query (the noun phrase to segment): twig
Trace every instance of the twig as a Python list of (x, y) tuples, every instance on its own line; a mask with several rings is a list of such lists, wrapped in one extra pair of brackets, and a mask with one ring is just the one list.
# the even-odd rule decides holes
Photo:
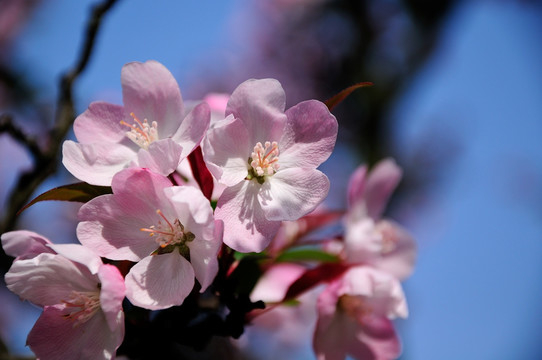
[[(75, 120), (75, 109), (73, 101), (73, 84), (85, 69), (92, 54), (102, 18), (118, 0), (106, 0), (94, 6), (86, 26), (85, 37), (83, 46), (73, 68), (67, 71), (60, 80), (60, 89), (57, 101), (57, 109), (55, 117), (55, 126), (50, 130), (46, 149), (42, 149), (30, 138), (13, 125), (10, 117), (3, 116), (1, 123), (7, 133), (11, 134), (14, 138), (26, 146), (34, 156), (34, 166), (32, 170), (21, 174), (10, 196), (7, 210), (0, 226), (0, 233), (15, 229), (17, 211), (26, 204), (39, 185), (49, 176), (57, 171), (57, 161), (62, 142)], [(2, 249), (2, 267), (5, 272), (6, 261), (4, 261), (6, 257)]]
[(13, 119), (11, 115), (6, 114), (2, 114), (0, 117), (0, 134), (5, 133), (9, 134), (12, 138), (28, 149), (34, 158), (40, 158), (42, 155), (42, 151), (40, 147), (33, 137), (29, 137), (23, 130), (19, 128), (13, 123)]

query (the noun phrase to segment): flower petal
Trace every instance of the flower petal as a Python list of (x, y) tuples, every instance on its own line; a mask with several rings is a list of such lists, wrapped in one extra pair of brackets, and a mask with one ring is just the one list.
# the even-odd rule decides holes
[(51, 244), (51, 243), (48, 239), (32, 231), (20, 230), (5, 233), (1, 235), (2, 246), (6, 254), (19, 259), (29, 259), (41, 253), (54, 253), (54, 251), (46, 245)]
[(126, 296), (134, 305), (153, 310), (164, 309), (173, 306), (182, 304), (184, 300), (190, 293), (194, 286), (194, 270), (188, 261), (176, 251), (170, 253), (159, 255), (149, 256), (145, 258), (132, 267), (125, 279), (126, 287)]
[(174, 172), (178, 166), (181, 160), (181, 155), (183, 152), (183, 148), (171, 139), (167, 138), (168, 139), (158, 140), (153, 142), (149, 145), (148, 150), (140, 149), (138, 153), (138, 163), (140, 167), (148, 169), (160, 175), (167, 176)]
[(184, 110), (182, 97), (178, 84), (173, 76), (166, 67), (155, 61), (148, 61), (144, 63), (134, 62), (126, 64), (122, 69), (121, 74), (121, 82), (122, 86), (124, 107), (127, 113), (133, 112), (140, 121), (146, 119), (151, 123), (155, 120), (158, 124), (158, 132), (161, 139), (172, 136), (180, 126), (184, 116)]
[(228, 186), (234, 186), (244, 179), (248, 174), (248, 160), (255, 144), (248, 143), (249, 135), (243, 121), (230, 116), (208, 131), (202, 147), (203, 155), (210, 171), (219, 182)]
[(202, 292), (208, 287), (216, 275), (218, 268), (217, 256), (222, 243), (222, 237), (221, 228), (215, 232), (215, 222), (213, 216), (213, 211), (208, 200), (204, 196), (200, 190), (192, 187), (179, 186), (175, 186), (164, 189), (164, 193), (171, 202), (177, 213), (177, 217), (187, 230), (195, 235), (195, 239), (187, 244), (190, 250), (190, 262), (194, 269), (195, 275), (202, 287)]
[(280, 83), (274, 79), (250, 79), (239, 85), (234, 91), (229, 99), (226, 111), (226, 116), (233, 114), (235, 118), (239, 118), (244, 123), (249, 135), (248, 142), (254, 147), (257, 142), (274, 141), (278, 141), (282, 134), (286, 120), (286, 115), (284, 114), (285, 104), (285, 93)]
[(57, 254), (61, 255), (67, 259), (78, 263), (83, 265), (87, 267), (92, 274), (96, 274), (99, 268), (103, 265), (102, 261), (99, 256), (88, 248), (85, 247), (78, 244), (50, 244), (49, 247), (54, 250)]
[(31, 259), (21, 260), (16, 260), (12, 265), (5, 277), (6, 285), (11, 291), (37, 305), (42, 306), (58, 304), (63, 300), (68, 299), (72, 291), (95, 291), (97, 288), (98, 279), (90, 273), (88, 269), (82, 265), (78, 265), (59, 255), (46, 253), (42, 253)]
[(335, 313), (326, 318), (324, 318), (321, 313), (317, 322), (313, 340), (313, 345), (316, 356), (318, 360), (345, 360), (347, 353), (347, 349), (351, 340), (353, 331), (355, 331), (355, 323), (341, 313)]
[(124, 326), (116, 331), (112, 332), (107, 325), (103, 314), (100, 310), (92, 316), (87, 322), (75, 325), (73, 321), (65, 316), (64, 306), (47, 306), (27, 337), (27, 343), (38, 358), (52, 360), (77, 359), (86, 360), (113, 359), (124, 337)]
[(139, 209), (144, 211), (136, 217), (131, 217), (131, 213), (127, 213), (127, 209), (131, 209), (132, 213), (137, 209), (118, 202), (113, 195), (104, 195), (93, 199), (81, 207), (78, 214), (80, 222), (77, 227), (77, 236), (80, 242), (94, 251), (101, 256), (116, 260), (123, 260), (138, 261), (153, 252), (157, 246), (155, 242), (149, 239), (148, 234), (142, 232), (140, 228), (154, 224), (149, 213), (153, 210), (140, 201), (134, 200), (127, 203), (140, 205)]
[(181, 157), (184, 159), (200, 144), (210, 124), (210, 106), (206, 103), (200, 103), (192, 109), (183, 120), (179, 128), (172, 138), (176, 142), (182, 146), (183, 151)]
[(212, 239), (205, 239), (202, 241), (193, 241), (188, 244), (190, 251), (190, 262), (194, 269), (196, 279), (198, 280), (201, 286), (200, 292), (205, 291), (215, 278), (218, 271), (218, 253), (222, 244), (223, 226), (221, 221), (214, 221), (215, 225)]
[(279, 164), (283, 167), (315, 168), (327, 159), (331, 154), (335, 145), (338, 129), (338, 124), (336, 118), (332, 115), (324, 104), (316, 100), (310, 100), (299, 103), (286, 111), (287, 119), (287, 123), (281, 140), (279, 144), (280, 156)]
[(126, 138), (125, 133), (131, 129), (119, 123), (127, 117), (122, 106), (110, 104), (105, 102), (94, 102), (89, 105), (89, 108), (75, 119), (73, 129), (77, 139), (80, 143), (89, 144), (99, 142), (108, 142), (117, 143), (122, 141)]
[(118, 269), (114, 265), (103, 264), (98, 271), (98, 275), (101, 284), (100, 299), (100, 304), (110, 330), (114, 332), (124, 328), (122, 303), (125, 296), (125, 287), (124, 280)]
[(111, 180), (116, 173), (130, 165), (131, 161), (136, 159), (136, 152), (126, 146), (119, 144), (107, 143), (80, 144), (69, 140), (63, 143), (62, 155), (63, 154), (62, 162), (69, 172), (77, 178), (90, 184), (97, 185), (107, 186), (111, 185)]
[(265, 249), (277, 232), (280, 226), (280, 221), (270, 221), (266, 219), (257, 197), (260, 185), (253, 181), (244, 181), (234, 186), (225, 189), (218, 201), (217, 207), (215, 211), (215, 219), (224, 221), (224, 243), (233, 249), (242, 252), (260, 252)]
[(367, 166), (361, 165), (351, 174), (348, 184), (347, 196), (348, 204), (349, 208), (353, 208), (354, 206), (363, 201), (366, 180), (367, 178)]
[(369, 217), (370, 216), (375, 220), (379, 219), (383, 212), (392, 193), (398, 184), (402, 176), (402, 170), (398, 167), (393, 159), (385, 159), (378, 163), (370, 172), (367, 178), (364, 191), (364, 197)]
[(312, 211), (324, 200), (328, 193), (329, 189), (329, 181), (326, 175), (317, 170), (313, 169), (290, 168), (281, 170), (266, 179), (258, 194), (258, 200), (265, 214), (266, 219), (273, 221), (292, 220), (296, 220)]
[(352, 355), (356, 358), (369, 358), (364, 350), (361, 354), (359, 344), (361, 343), (370, 349), (371, 357), (376, 360), (381, 360), (394, 359), (398, 358), (401, 353), (401, 344), (392, 322), (388, 319), (384, 317), (374, 317), (369, 320), (366, 320), (363, 326), (358, 327), (358, 331), (356, 336), (358, 343), (351, 343), (348, 349), (348, 353)]

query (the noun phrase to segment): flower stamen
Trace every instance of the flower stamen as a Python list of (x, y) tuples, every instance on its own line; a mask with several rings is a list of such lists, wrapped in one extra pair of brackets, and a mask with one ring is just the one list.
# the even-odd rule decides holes
[(278, 157), (279, 153), (277, 141), (269, 142), (267, 140), (263, 146), (261, 142), (258, 142), (254, 148), (250, 158), (250, 162), (249, 162), (256, 177), (269, 176), (273, 175), (279, 168), (280, 166), (278, 163), (279, 158)]
[(131, 140), (142, 148), (147, 149), (150, 144), (154, 141), (158, 140), (157, 122), (153, 121), (150, 125), (147, 119), (144, 119), (142, 123), (135, 115), (132, 111), (130, 115), (135, 121), (133, 125), (126, 122), (122, 120), (120, 124), (128, 127), (132, 130), (126, 132), (126, 136)]
[(192, 241), (195, 237), (193, 233), (186, 231), (179, 219), (175, 219), (172, 224), (166, 217), (159, 208), (156, 212), (162, 219), (158, 221), (158, 225), (152, 225), (147, 228), (141, 228), (140, 231), (149, 232), (150, 237), (156, 237), (155, 240), (162, 249), (163, 249), (171, 245), (176, 246), (182, 246), (187, 242)]
[(62, 300), (69, 312), (64, 317), (73, 321), (74, 321), (74, 327), (86, 322), (91, 318), (100, 307), (99, 291), (93, 292), (84, 292), (72, 291), (68, 300)]

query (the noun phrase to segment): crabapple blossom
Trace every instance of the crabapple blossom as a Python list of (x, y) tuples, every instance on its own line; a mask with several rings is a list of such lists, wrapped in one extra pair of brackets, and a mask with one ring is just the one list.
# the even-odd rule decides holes
[(391, 319), (398, 317), (406, 317), (408, 312), (404, 294), (398, 281), (393, 276), (367, 266), (357, 266), (351, 268), (338, 279), (333, 282), (320, 294), (317, 302), (318, 318), (313, 342), (314, 350), (319, 360), (344, 360), (348, 354), (356, 359), (373, 360), (388, 360), (397, 358), (401, 351), (401, 346)]
[(397, 223), (381, 217), (389, 198), (396, 187), (401, 177), (401, 170), (392, 159), (386, 159), (377, 164), (373, 170), (367, 174), (367, 168), (363, 166), (358, 167), (350, 178), (348, 190), (348, 199), (349, 207), (345, 219), (344, 254), (348, 263), (361, 263), (370, 264), (395, 276), (399, 279), (403, 279), (411, 275), (416, 257), (416, 249), (415, 242), (407, 231)]
[(126, 64), (121, 70), (121, 79), (124, 106), (115, 105), (104, 102), (92, 102), (88, 109), (76, 118), (74, 125), (74, 132), (79, 143), (69, 140), (63, 143), (63, 164), (77, 178), (91, 184), (109, 186), (115, 173), (127, 167), (134, 166), (145, 167), (166, 176), (172, 173), (183, 159), (199, 144), (209, 125), (210, 111), (206, 103), (197, 104), (185, 117), (183, 100), (177, 82), (169, 71), (161, 64), (155, 61), (148, 61), (144, 63), (133, 62)]
[[(103, 263), (99, 257), (87, 248), (76, 244), (56, 245), (52, 244), (42, 236), (37, 241), (45, 240), (53, 252), (45, 251), (38, 254), (35, 247), (28, 254), (35, 255), (28, 258), (21, 252), (5, 276), (7, 287), (21, 297), (43, 308), (43, 312), (28, 335), (27, 343), (38, 358), (45, 360), (50, 359), (113, 359), (117, 349), (124, 339), (124, 315), (121, 307), (125, 291), (124, 280), (116, 267)], [(27, 244), (34, 242), (37, 234), (24, 231), (16, 231), (3, 235), (3, 243), (20, 241)]]
[(224, 221), (224, 242), (233, 249), (243, 252), (260, 252), (269, 244), (283, 220), (295, 220), (314, 210), (327, 195), (329, 188), (329, 179), (316, 168), (330, 156), (335, 143), (337, 132), (337, 121), (324, 104), (315, 100), (304, 101), (285, 111), (285, 94), (279, 82), (273, 79), (251, 80), (244, 82), (235, 89), (228, 101), (225, 119), (217, 122), (209, 130), (201, 146), (210, 172), (226, 187), (218, 201), (215, 218)]
[(181, 304), (194, 286), (194, 276), (199, 282), (203, 292), (213, 280), (218, 270), (217, 254), (221, 244), (221, 224), (215, 225), (211, 206), (209, 202), (198, 189), (188, 186), (173, 186), (168, 179), (147, 169), (130, 168), (122, 171), (115, 175), (112, 182), (113, 194), (99, 196), (82, 206), (79, 212), (80, 223), (77, 228), (77, 234), (82, 244), (94, 250), (101, 256), (115, 260), (127, 260), (137, 262), (126, 276), (126, 296), (135, 305), (150, 309), (162, 309)]

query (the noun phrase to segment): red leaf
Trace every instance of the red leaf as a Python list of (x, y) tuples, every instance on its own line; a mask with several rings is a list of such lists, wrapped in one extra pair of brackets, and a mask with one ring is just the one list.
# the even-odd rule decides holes
[(62, 201), (81, 202), (85, 203), (98, 196), (112, 193), (111, 187), (91, 185), (83, 182), (66, 185), (54, 188), (38, 196), (20, 210), (19, 210), (18, 214), (34, 204), (41, 201), (47, 201), (51, 200)]
[(362, 82), (355, 84), (343, 90), (337, 94), (330, 98), (325, 101), (324, 102), (330, 111), (341, 102), (354, 91), (360, 88), (364, 87), (368, 87), (373, 85), (373, 83), (369, 82)]
[(308, 270), (288, 288), (288, 290), (282, 302), (284, 302), (292, 300), (319, 283), (328, 282), (343, 274), (348, 268), (346, 265), (338, 263), (323, 263), (315, 268)]
[(188, 155), (188, 159), (195, 179), (206, 198), (210, 200), (212, 195), (214, 185), (213, 178), (211, 174), (207, 168), (203, 159), (202, 151), (199, 145), (193, 152)]

